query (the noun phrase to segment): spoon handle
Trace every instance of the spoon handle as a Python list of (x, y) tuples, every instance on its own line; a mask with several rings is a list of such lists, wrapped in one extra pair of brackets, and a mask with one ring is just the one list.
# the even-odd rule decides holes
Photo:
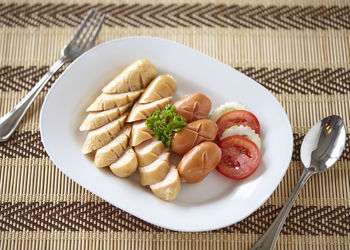
[(252, 249), (272, 249), (274, 248), (280, 233), (287, 217), (299, 193), (301, 189), (307, 181), (314, 173), (310, 171), (305, 167), (301, 176), (298, 181), (285, 205), (284, 205), (282, 209), (271, 225), (258, 242), (254, 245)]

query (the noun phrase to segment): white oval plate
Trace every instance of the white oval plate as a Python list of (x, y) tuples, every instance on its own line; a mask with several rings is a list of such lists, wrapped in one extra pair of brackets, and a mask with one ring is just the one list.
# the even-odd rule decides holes
[[(273, 192), (282, 179), (291, 160), (293, 141), (291, 126), (284, 110), (275, 97), (266, 89), (258, 83), (232, 68), (214, 59), (183, 45), (163, 39), (147, 37), (131, 37), (107, 42), (92, 49), (73, 62), (58, 79), (47, 95), (41, 111), (40, 124), (42, 141), (49, 156), (61, 171), (88, 190), (116, 206), (146, 221), (168, 229), (183, 231), (201, 231), (217, 229), (236, 223), (247, 217), (261, 206)], [(139, 185), (137, 173), (126, 179), (117, 178), (106, 168), (101, 170), (95, 167), (92, 160), (79, 152), (86, 136), (87, 135), (77, 130), (86, 115), (85, 109), (100, 93), (102, 88), (125, 67), (140, 58), (147, 58), (155, 64), (160, 74), (169, 73), (177, 79), (178, 89), (174, 97), (175, 100), (189, 93), (201, 92), (211, 97), (214, 107), (229, 101), (238, 100), (247, 106), (249, 110), (255, 114), (261, 123), (261, 133), (263, 141), (263, 154), (261, 164), (253, 175), (241, 181), (234, 181), (224, 177), (214, 170), (205, 180), (197, 184), (182, 184), (181, 191), (175, 200), (168, 202), (160, 200), (148, 189)]]

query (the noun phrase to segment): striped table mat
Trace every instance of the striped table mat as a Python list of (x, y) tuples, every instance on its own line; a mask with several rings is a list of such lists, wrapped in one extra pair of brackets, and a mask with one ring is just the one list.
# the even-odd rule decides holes
[[(89, 8), (94, 7), (108, 14), (97, 43), (128, 36), (144, 35), (161, 37), (182, 43), (217, 59), (239, 70), (262, 84), (276, 96), (285, 109), (292, 124), (295, 144), (291, 164), (282, 182), (263, 206), (245, 220), (220, 230), (198, 233), (173, 232), (145, 222), (111, 205), (78, 185), (58, 170), (46, 153), (40, 138), (39, 119), (41, 106), (47, 92), (59, 73), (39, 96), (10, 141), (0, 143), (0, 249), (215, 249), (249, 249), (267, 229), (287, 199), (301, 173), (300, 146), (304, 135), (311, 126), (325, 116), (335, 114), (342, 116), (347, 126), (347, 139), (350, 131), (350, 2), (346, 0), (283, 0), (210, 1), (170, 0), (155, 1), (149, 0), (92, 0), (88, 1), (70, 0), (0, 0), (0, 116), (4, 115), (27, 93), (60, 55), (61, 48), (66, 44)], [(340, 161), (329, 171), (312, 177), (301, 192), (288, 218), (277, 243), (277, 249), (350, 249), (350, 150), (348, 144)]]

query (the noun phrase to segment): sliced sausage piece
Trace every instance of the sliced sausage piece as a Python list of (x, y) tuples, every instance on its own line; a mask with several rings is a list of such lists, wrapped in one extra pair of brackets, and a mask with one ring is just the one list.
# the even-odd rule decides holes
[(109, 110), (97, 112), (90, 112), (87, 116), (83, 122), (80, 127), (80, 131), (84, 131), (91, 130), (101, 127), (106, 124), (113, 121), (119, 117), (123, 114), (124, 114), (131, 104), (128, 104), (123, 106), (114, 108)]
[(138, 164), (137, 158), (135, 153), (133, 149), (129, 148), (117, 161), (113, 163), (109, 166), (111, 170), (116, 176), (124, 178), (129, 176), (131, 175), (136, 171)]
[(109, 94), (118, 93), (123, 93), (143, 89), (147, 87), (151, 80), (155, 78), (157, 74), (157, 70), (155, 66), (147, 59), (141, 59), (133, 63), (126, 68), (116, 77), (109, 83), (104, 87), (102, 91)]
[(103, 93), (99, 96), (97, 98), (87, 109), (86, 111), (90, 112), (93, 111), (101, 111), (123, 106), (129, 104), (133, 104), (136, 100), (141, 94), (143, 90), (140, 90), (136, 91), (118, 94), (107, 94)]
[(160, 75), (153, 80), (145, 90), (138, 101), (141, 104), (153, 102), (173, 95), (177, 88), (175, 79), (172, 76), (168, 75)]
[(102, 147), (110, 142), (116, 137), (123, 126), (126, 119), (127, 114), (125, 114), (114, 121), (105, 125), (102, 127), (95, 130), (93, 130), (89, 132), (85, 141), (82, 148), (82, 152), (83, 154), (87, 154)]
[(163, 153), (166, 149), (166, 148), (162, 142), (155, 139), (151, 139), (149, 140), (144, 142), (134, 148), (138, 159), (139, 165), (139, 167), (143, 167), (150, 164), (151, 163), (157, 159), (161, 153)]
[(128, 141), (130, 136), (131, 126), (130, 124), (126, 124), (122, 129), (116, 138), (107, 144), (96, 151), (94, 162), (96, 166), (100, 168), (103, 167), (107, 166), (114, 162), (121, 157), (126, 150), (128, 146)]
[(167, 201), (175, 199), (179, 192), (181, 187), (181, 183), (178, 171), (175, 166), (171, 166), (169, 171), (167, 175), (162, 181), (152, 185), (150, 185), (150, 187), (153, 193), (158, 197), (163, 200)]
[(153, 138), (154, 134), (152, 130), (147, 126), (145, 120), (142, 121), (134, 122), (132, 126), (131, 136), (130, 141), (130, 146), (136, 146), (142, 143), (143, 142)]
[(140, 181), (141, 185), (145, 186), (154, 184), (163, 180), (168, 173), (170, 168), (170, 161), (169, 163), (170, 153), (168, 152), (163, 152), (159, 157), (159, 158), (154, 161), (150, 164), (146, 166), (142, 167), (139, 167), (139, 171)]
[(151, 103), (143, 104), (136, 103), (130, 113), (127, 119), (127, 122), (132, 122), (140, 120), (146, 119), (153, 114), (154, 111), (158, 110), (162, 110), (164, 109), (166, 105), (170, 103), (172, 99), (172, 97), (167, 97)]

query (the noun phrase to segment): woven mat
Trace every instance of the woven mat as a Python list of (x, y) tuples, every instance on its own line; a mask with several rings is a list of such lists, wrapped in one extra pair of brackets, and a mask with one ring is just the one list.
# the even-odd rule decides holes
[[(18, 129), (9, 141), (0, 144), (0, 249), (172, 249), (249, 249), (269, 226), (289, 196), (302, 171), (299, 154), (301, 142), (306, 132), (316, 122), (329, 114), (337, 114), (343, 117), (347, 126), (347, 139), (350, 131), (350, 2), (345, 0), (333, 1), (321, 0), (249, 1), (199, 1), (195, 3), (189, 0), (135, 1), (94, 0), (90, 1), (66, 0), (51, 1), (1, 0), (0, 5), (0, 116), (4, 115), (27, 93), (60, 55), (60, 50), (69, 39), (89, 8), (94, 7), (109, 14), (97, 42), (100, 43), (121, 37), (138, 35), (157, 36), (180, 42), (215, 58), (239, 70), (259, 82), (271, 91), (283, 105), (290, 119), (293, 129), (295, 145), (291, 164), (282, 182), (265, 204), (245, 220), (220, 230), (200, 233), (186, 233), (170, 231), (145, 222), (111, 205), (83, 188), (61, 173), (48, 157), (41, 142), (39, 127), (39, 114), (45, 95), (59, 74), (41, 94), (29, 111)], [(334, 168), (311, 178), (302, 191), (288, 218), (277, 243), (277, 249), (350, 249), (350, 151), (348, 143), (344, 155)]]

